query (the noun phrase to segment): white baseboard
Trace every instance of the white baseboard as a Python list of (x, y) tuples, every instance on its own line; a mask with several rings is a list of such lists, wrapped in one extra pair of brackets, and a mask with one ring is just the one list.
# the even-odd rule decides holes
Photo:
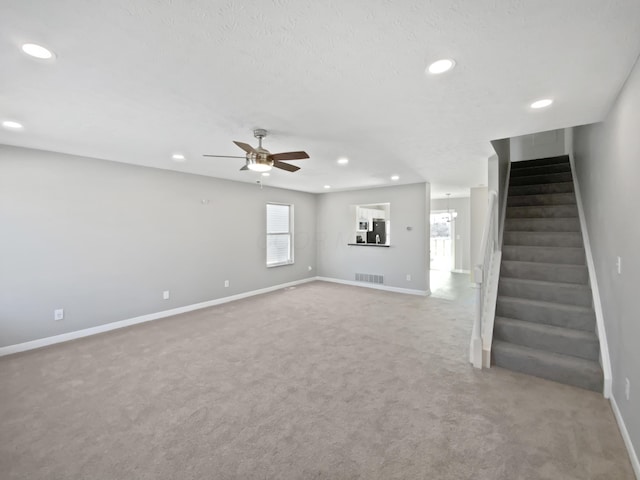
[(594, 261), (592, 253), (588, 231), (575, 164), (575, 160), (572, 154), (568, 154), (570, 163), (579, 218), (580, 225), (582, 233), (585, 254), (593, 300), (593, 306), (596, 318), (596, 332), (598, 336), (600, 345), (600, 361), (603, 372), (604, 381), (603, 384), (603, 396), (609, 399), (612, 395), (612, 372), (609, 352), (604, 319), (604, 314), (601, 302)]
[(612, 394), (610, 397), (610, 402), (617, 422), (630, 458), (630, 459), (636, 478), (640, 480), (640, 463), (629, 434), (616, 402), (615, 398)]
[(310, 282), (315, 281), (318, 277), (311, 277), (304, 279), (286, 283), (216, 299), (208, 301), (135, 317), (113, 322), (98, 326), (53, 336), (4, 347), (0, 347), (0, 357), (8, 355), (85, 337), (142, 323), (172, 316), (188, 312), (234, 301), (253, 296), (271, 292), (277, 290)]
[(432, 293), (429, 291), (388, 286), (384, 285), (372, 284), (364, 282), (360, 282), (340, 279), (328, 277), (320, 277), (320, 276), (315, 279), (328, 282), (344, 284), (354, 286), (369, 288), (388, 291), (392, 292), (399, 293), (422, 296), (427, 296)]
[(460, 269), (454, 269), (453, 268), (452, 273), (459, 273), (466, 274), (470, 274), (471, 272), (470, 270)]

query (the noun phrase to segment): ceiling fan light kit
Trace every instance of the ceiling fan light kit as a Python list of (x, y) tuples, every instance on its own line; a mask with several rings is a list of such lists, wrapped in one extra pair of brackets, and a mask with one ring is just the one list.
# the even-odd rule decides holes
[(245, 151), (245, 157), (218, 155), (203, 155), (209, 157), (238, 158), (245, 158), (246, 163), (240, 170), (249, 170), (257, 172), (266, 172), (270, 170), (274, 167), (291, 172), (295, 172), (301, 168), (284, 162), (281, 160), (299, 160), (309, 158), (309, 155), (305, 151), (288, 152), (275, 154), (271, 154), (269, 151), (262, 147), (262, 140), (267, 134), (266, 129), (255, 129), (253, 133), (256, 138), (258, 138), (259, 144), (257, 149), (243, 142), (233, 141), (237, 146)]

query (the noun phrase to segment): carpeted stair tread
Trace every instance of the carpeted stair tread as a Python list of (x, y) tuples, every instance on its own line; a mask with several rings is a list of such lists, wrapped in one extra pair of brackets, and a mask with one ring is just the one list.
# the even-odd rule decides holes
[(520, 169), (529, 168), (533, 166), (540, 166), (562, 164), (569, 164), (569, 157), (566, 155), (560, 155), (562, 156), (547, 157), (539, 159), (526, 160), (522, 161), (512, 162), (511, 165), (511, 171)]
[(547, 165), (535, 165), (522, 168), (512, 169), (510, 174), (511, 178), (527, 176), (532, 176), (541, 174), (556, 173), (561, 173), (570, 172), (571, 170), (570, 164), (567, 162), (563, 162), (555, 164)]
[(504, 245), (502, 251), (502, 259), (508, 260), (543, 263), (569, 264), (578, 265), (585, 265), (585, 255), (584, 248), (580, 247), (534, 246), (512, 245)]
[(588, 331), (595, 331), (595, 313), (593, 309), (589, 307), (563, 304), (551, 302), (499, 295), (497, 299), (496, 315), (521, 320), (563, 327)]
[(580, 232), (580, 225), (578, 217), (569, 217), (567, 218), (507, 218), (505, 221), (505, 231), (533, 231), (556, 232)]
[(547, 246), (570, 247), (583, 247), (582, 236), (580, 232), (534, 232), (504, 231), (503, 245), (510, 245), (533, 246)]
[(503, 260), (500, 274), (505, 277), (510, 277), (534, 280), (555, 281), (566, 283), (583, 284), (587, 284), (589, 279), (586, 265), (573, 265), (549, 263)]
[(507, 206), (506, 213), (506, 218), (557, 218), (578, 217), (578, 212), (576, 204), (569, 204), (567, 205), (553, 205), (517, 206)]
[(524, 321), (505, 317), (496, 317), (494, 327), (494, 338), (503, 341), (541, 350), (597, 361), (599, 357), (599, 346), (598, 339), (594, 332), (572, 329), (556, 326)]
[(530, 185), (510, 186), (508, 195), (511, 196), (533, 195), (542, 194), (565, 193), (574, 193), (573, 181), (566, 181), (564, 182)]
[(512, 195), (509, 195), (507, 199), (507, 207), (528, 206), (564, 205), (576, 205), (575, 193), (548, 193), (546, 194)]
[(547, 352), (519, 345), (494, 340), (492, 347), (492, 354), (494, 365), (503, 366), (512, 370), (594, 391), (602, 391), (603, 385), (603, 375), (601, 367), (597, 362), (556, 353)]
[(547, 281), (525, 279), (505, 277), (501, 277), (499, 283), (498, 294), (502, 296), (522, 298), (544, 301), (554, 303), (560, 303), (588, 307), (592, 307), (592, 295), (591, 288), (587, 285)]
[(549, 173), (520, 177), (511, 177), (509, 184), (511, 186), (534, 185), (567, 182), (572, 182), (572, 176), (570, 172), (562, 172), (560, 173)]

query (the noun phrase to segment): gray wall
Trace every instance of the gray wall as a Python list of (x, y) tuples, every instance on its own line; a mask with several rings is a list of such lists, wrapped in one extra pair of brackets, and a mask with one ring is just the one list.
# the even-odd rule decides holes
[[(459, 214), (455, 220), (455, 269), (470, 271), (470, 242), (471, 238), (470, 231), (470, 197), (463, 198), (451, 198), (449, 202), (450, 209), (455, 211)], [(447, 199), (431, 199), (431, 211), (447, 211)]]
[[(638, 312), (638, 295), (640, 284), (640, 256), (637, 251), (640, 240), (640, 218), (638, 214), (638, 184), (640, 176), (640, 66), (637, 64), (604, 123), (575, 128), (573, 132), (575, 165), (578, 182), (580, 187), (601, 299), (612, 366), (613, 384), (613, 393), (637, 453), (640, 445), (640, 349), (637, 344), (640, 337), (640, 324)], [(631, 396), (628, 402), (625, 397), (625, 377), (631, 381)], [(617, 273), (616, 256), (622, 257), (622, 274)]]
[[(428, 244), (430, 185), (422, 183), (402, 186), (329, 193), (319, 195), (317, 208), (318, 216), (318, 274), (322, 276), (351, 281), (355, 281), (355, 273), (383, 274), (385, 278), (385, 285), (400, 288), (429, 291), (428, 269), (429, 265)], [(346, 244), (354, 242), (353, 234), (355, 219), (354, 204), (390, 203), (391, 244), (389, 248), (381, 247), (349, 246)], [(406, 280), (406, 274), (411, 275), (411, 281)], [(412, 228), (409, 232), (406, 227)]]
[(565, 147), (564, 129), (554, 130), (541, 132), (510, 138), (510, 158), (512, 162), (534, 159), (552, 157), (566, 154)]
[[(316, 275), (316, 195), (217, 179), (28, 149), (0, 146), (0, 346), (15, 344), (297, 280)], [(271, 268), (265, 267), (265, 204), (269, 201), (295, 204), (295, 265)], [(65, 319), (57, 322), (52, 319), (55, 308), (65, 308)], [(162, 300), (163, 290), (171, 290), (171, 299)], [(226, 279), (230, 281), (229, 289), (223, 286)]]

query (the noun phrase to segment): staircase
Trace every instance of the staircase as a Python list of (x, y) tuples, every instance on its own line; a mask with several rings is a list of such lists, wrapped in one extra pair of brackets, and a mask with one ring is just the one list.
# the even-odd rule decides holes
[(603, 374), (599, 362), (600, 351), (591, 291), (569, 161), (567, 156), (512, 163), (508, 196), (492, 350), (493, 363), (498, 366), (559, 382), (597, 391), (603, 390)]

